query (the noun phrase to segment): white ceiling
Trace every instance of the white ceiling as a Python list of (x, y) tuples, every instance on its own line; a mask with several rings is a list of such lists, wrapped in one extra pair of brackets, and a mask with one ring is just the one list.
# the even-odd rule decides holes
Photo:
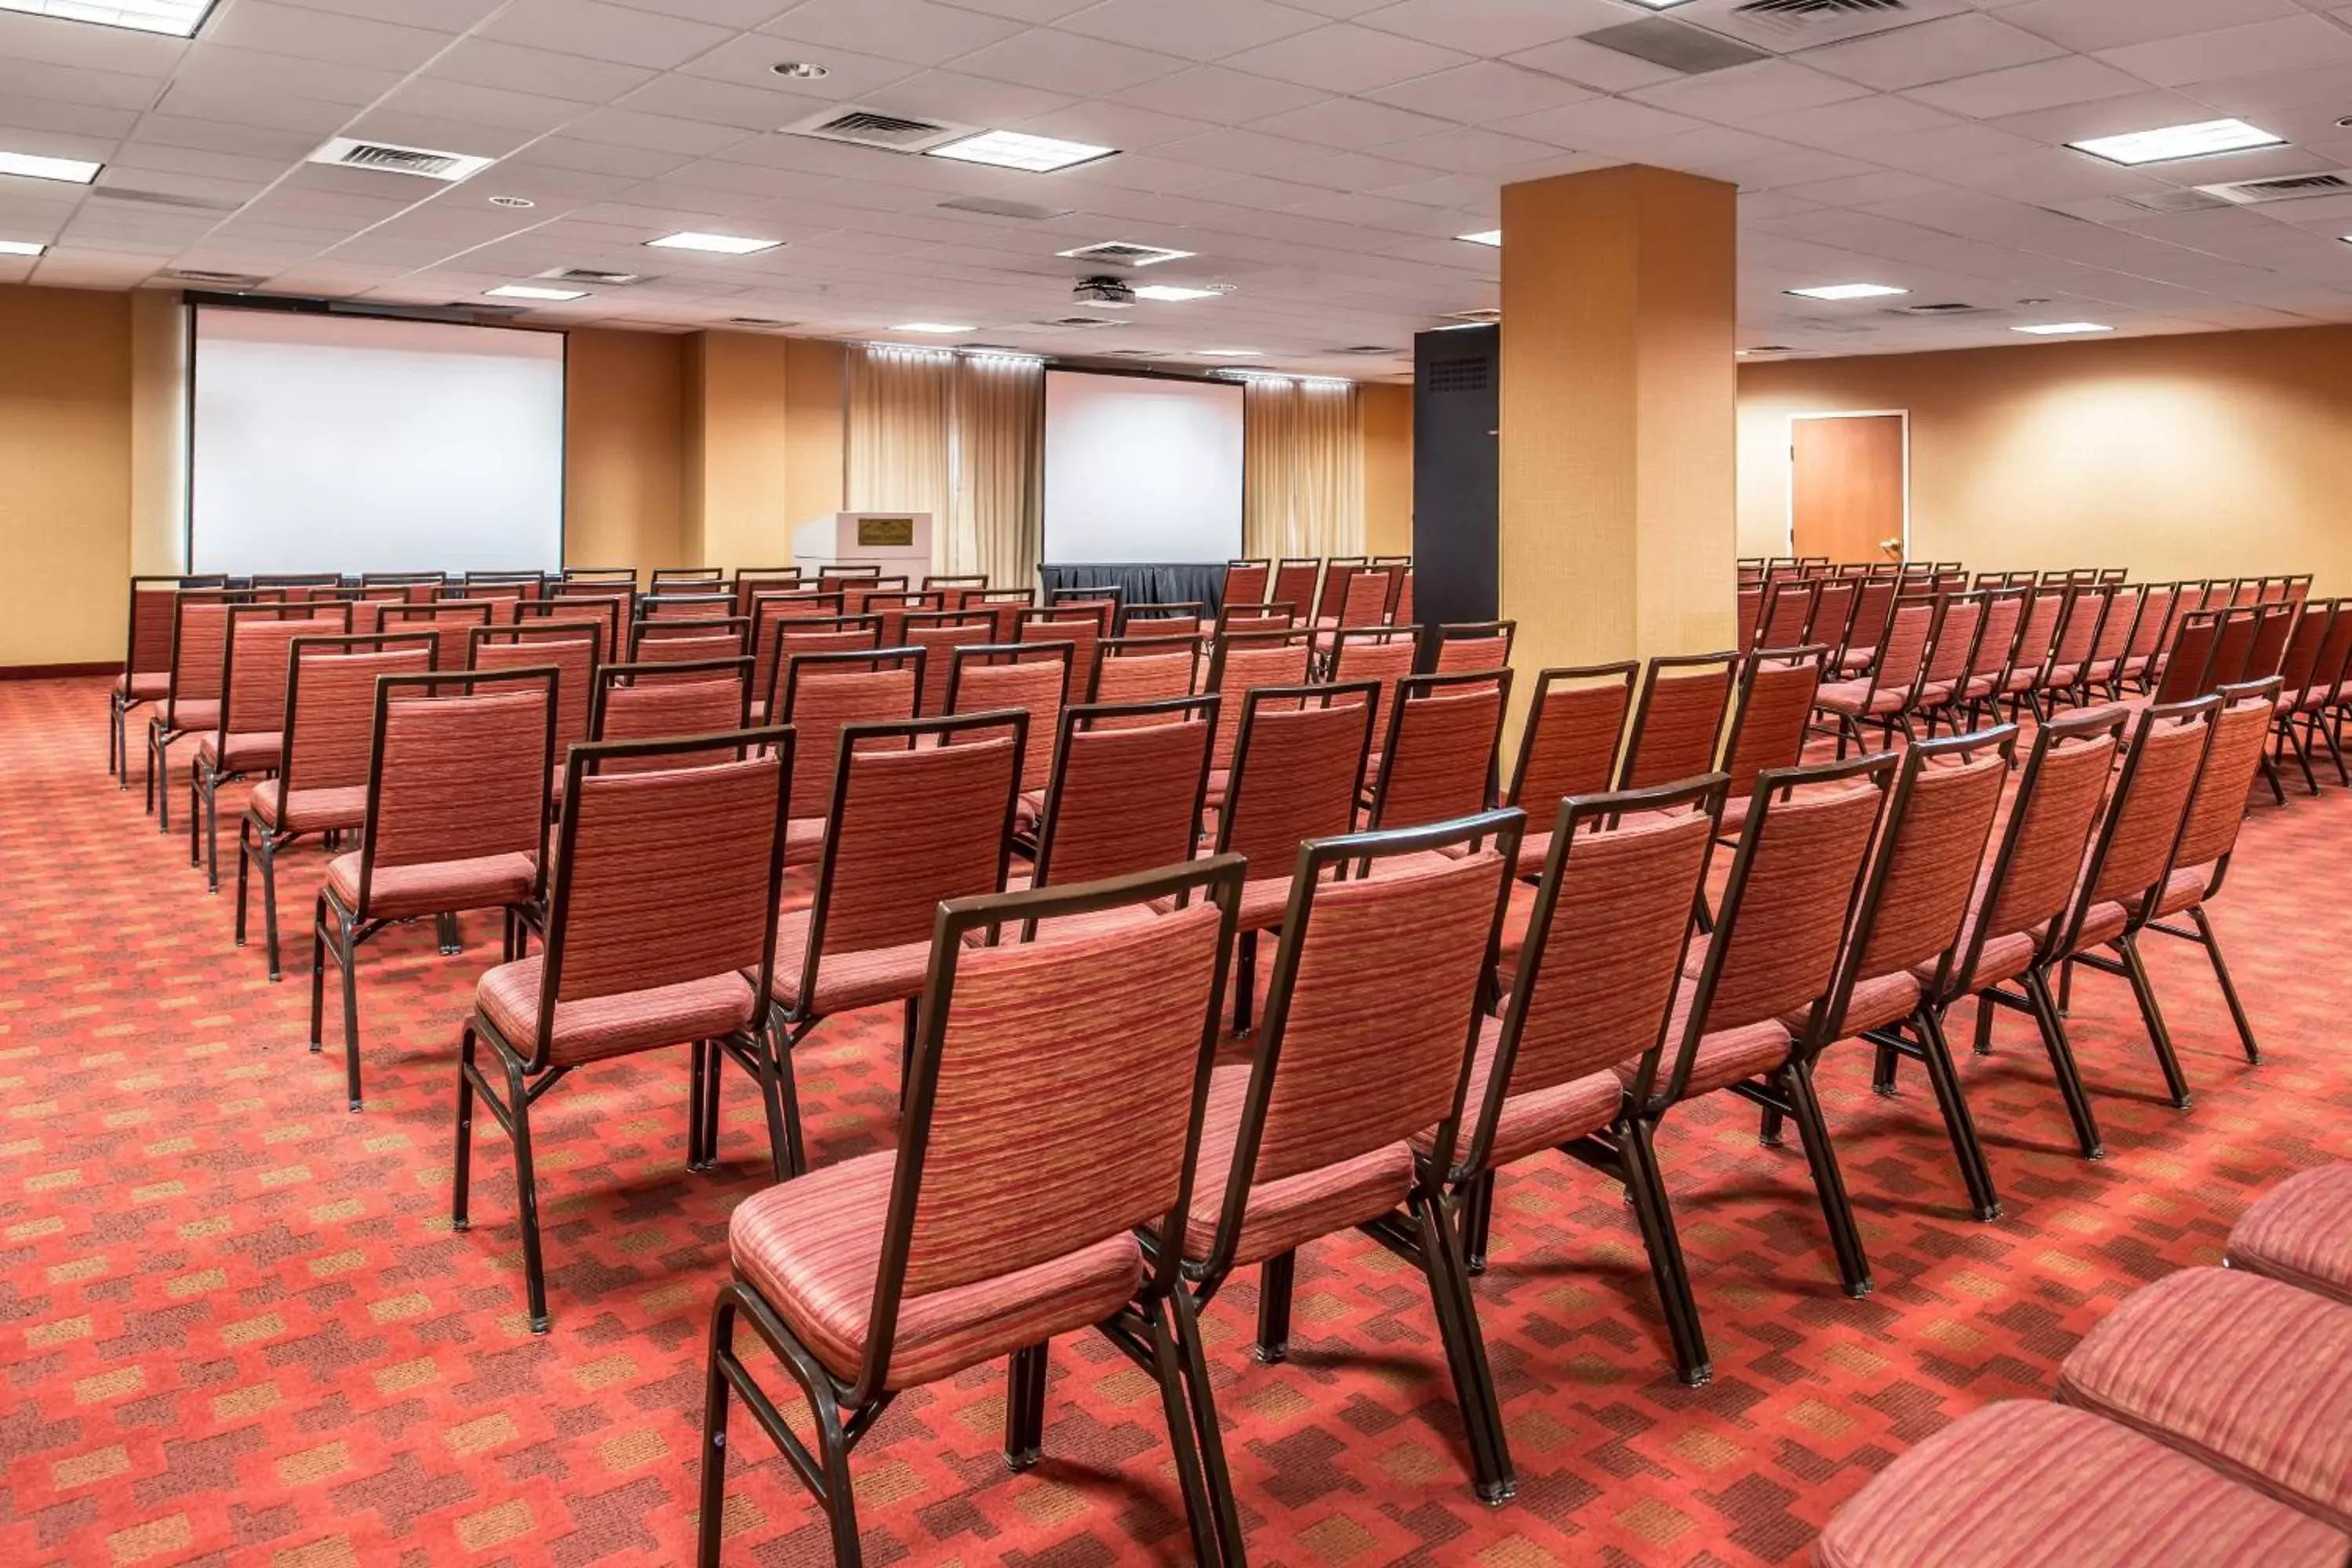
[[(1740, 185), (1742, 340), (1836, 354), (2024, 342), (2011, 323), (2091, 318), (2130, 334), (2352, 321), (2352, 196), (2158, 215), (2128, 200), (2201, 183), (2352, 168), (2352, 5), (2336, 0), (1899, 0), (1843, 42), (1764, 33), (1724, 0), (1693, 0), (1667, 16), (1780, 40), (1774, 58), (1689, 77), (1584, 41), (1583, 34), (1659, 14), (1622, 0), (224, 0), (193, 41), (0, 10), (0, 149), (105, 162), (94, 188), (0, 176), (0, 238), (51, 242), (40, 259), (0, 258), (0, 281), (125, 289), (184, 268), (261, 275), (271, 291), (441, 305), (563, 265), (651, 273), (654, 280), (530, 311), (530, 320), (677, 331), (764, 316), (814, 335), (880, 336), (899, 321), (975, 322), (973, 340), (1069, 353), (1256, 347), (1280, 367), (1391, 378), (1401, 361), (1333, 353), (1354, 344), (1407, 350), (1412, 331), (1497, 300), (1497, 253), (1450, 237), (1496, 225), (1502, 184), (1631, 161), (1689, 170)], [(776, 134), (775, 127), (843, 104), (1116, 145), (1122, 155), (1057, 174), (1028, 174)], [(1198, 251), (1139, 280), (1234, 285), (1216, 300), (1139, 305), (1107, 331), (1024, 325), (1073, 313), (1066, 247), (1116, 237)], [(2230, 115), (2290, 138), (2276, 149), (2128, 171), (2064, 149), (2065, 141)], [(302, 163), (335, 134), (497, 157), (498, 163), (462, 185)], [(742, 258), (643, 248), (644, 240), (684, 227), (782, 238), (787, 247)], [(1860, 279), (1907, 287), (1908, 300), (1824, 304), (1786, 298), (1784, 288)], [(940, 202), (976, 195), (1067, 210), (1040, 222), (942, 210)], [(1919, 321), (1885, 307), (1953, 301), (1999, 309), (1999, 315)], [(768, 68), (788, 58), (828, 65), (824, 81), (784, 81)]]

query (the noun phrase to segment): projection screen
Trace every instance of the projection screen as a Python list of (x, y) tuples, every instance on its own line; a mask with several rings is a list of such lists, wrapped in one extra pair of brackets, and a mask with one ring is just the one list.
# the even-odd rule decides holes
[(1046, 376), (1044, 558), (1047, 563), (1222, 563), (1242, 553), (1244, 493), (1244, 387), (1234, 384), (1048, 370)]
[(203, 573), (554, 569), (562, 565), (564, 457), (564, 340), (561, 333), (360, 317), (199, 307), (195, 318), (190, 482), (190, 569)]

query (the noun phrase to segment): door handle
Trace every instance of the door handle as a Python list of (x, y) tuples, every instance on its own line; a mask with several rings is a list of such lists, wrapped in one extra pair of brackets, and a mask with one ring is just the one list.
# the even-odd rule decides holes
[(1885, 551), (1898, 551), (1902, 546), (1903, 541), (1899, 538), (1888, 538), (1879, 541), (1879, 548)]

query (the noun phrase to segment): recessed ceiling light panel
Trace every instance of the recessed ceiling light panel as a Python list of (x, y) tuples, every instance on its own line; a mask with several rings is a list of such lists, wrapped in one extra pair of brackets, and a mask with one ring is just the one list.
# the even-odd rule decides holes
[(956, 324), (923, 321), (898, 323), (887, 330), (897, 331), (904, 331), (940, 335), (961, 334), (978, 330), (976, 326), (970, 324)]
[(1132, 291), (1135, 299), (1166, 302), (1181, 302), (1219, 297), (1234, 291), (1231, 287), (1192, 287), (1147, 284), (1137, 286)]
[(567, 301), (588, 298), (589, 294), (583, 290), (571, 290), (518, 284), (497, 286), (484, 291), (487, 296), (544, 301)]
[(1873, 283), (1850, 283), (1792, 289), (1784, 291), (1792, 296), (1827, 301), (1837, 301), (1904, 295), (1910, 291), (1906, 289)]
[(2116, 163), (2131, 166), (2282, 145), (2285, 139), (2236, 119), (2221, 119), (2069, 142), (2070, 147)]
[(1092, 244), (1055, 253), (1059, 258), (1107, 262), (1132, 268), (1142, 268), (1171, 260), (1193, 258), (1198, 253), (1121, 240), (1114, 240)]
[(1211, 348), (1195, 351), (1199, 357), (1241, 359), (1265, 357), (1263, 351), (1245, 348)]
[(2012, 327), (2011, 331), (2030, 335), (2052, 336), (2106, 333), (2114, 330), (2110, 325), (2085, 321), (2073, 321), (2021, 325)]
[(830, 68), (821, 64), (806, 61), (782, 61), (772, 65), (770, 68), (772, 73), (791, 79), (806, 80), (823, 79), (830, 76)]
[(46, 244), (37, 242), (0, 239), (0, 256), (37, 257), (45, 253), (47, 247)]
[(1113, 156), (1118, 149), (1003, 131), (989, 131), (928, 150), (925, 155), (1030, 172), (1050, 173)]
[(1463, 234), (1454, 237), (1457, 240), (1487, 247), (1499, 247), (1502, 243), (1502, 230), (1496, 229)]
[(111, 4), (88, 0), (0, 0), (0, 11), (43, 16), (182, 37), (193, 37), (213, 8), (215, 0), (117, 0)]
[(103, 167), (100, 163), (0, 151), (0, 174), (87, 184), (91, 184)]
[(690, 250), (726, 255), (748, 255), (778, 247), (785, 242), (774, 239), (745, 237), (692, 231), (683, 231), (646, 242), (648, 247)]

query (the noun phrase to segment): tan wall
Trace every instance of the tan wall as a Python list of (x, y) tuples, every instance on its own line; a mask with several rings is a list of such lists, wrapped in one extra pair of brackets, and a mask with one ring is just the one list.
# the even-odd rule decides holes
[(142, 574), (174, 574), (184, 571), (187, 552), (189, 324), (178, 290), (142, 289), (130, 294), (131, 440), (130, 548), (131, 572)]
[(1411, 386), (1382, 384), (1360, 386), (1359, 415), (1361, 432), (1365, 552), (1371, 555), (1410, 554), (1413, 548), (1413, 390)]
[(790, 342), (785, 389), (786, 489), (782, 520), (788, 531), (822, 515), (845, 509), (845, 347), (835, 342), (796, 339)]
[(0, 286), (0, 552), (9, 586), (0, 596), (0, 666), (119, 661), (122, 658), (130, 544), (131, 414), (131, 297), (125, 294)]
[(658, 567), (698, 563), (699, 538), (688, 540), (687, 527), (687, 389), (689, 342), (685, 336), (584, 329), (570, 333), (567, 357), (565, 561), (579, 566), (635, 565), (644, 573)]
[(1776, 554), (1787, 552), (1788, 419), (1790, 413), (1904, 409), (1911, 415), (1911, 552), (1916, 558), (1961, 560), (1976, 570), (2124, 565), (2143, 579), (2314, 572), (2319, 593), (2352, 591), (2352, 326), (2178, 336), (1746, 366), (1740, 370), (1739, 554)]

